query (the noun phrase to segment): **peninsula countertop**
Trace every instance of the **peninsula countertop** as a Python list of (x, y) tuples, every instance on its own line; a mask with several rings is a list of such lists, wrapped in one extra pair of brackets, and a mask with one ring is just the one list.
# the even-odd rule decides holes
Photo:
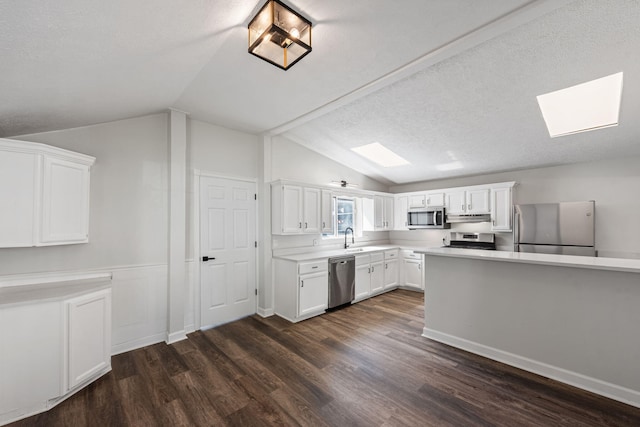
[(424, 254), (430, 256), (438, 256), (464, 258), (492, 261), (533, 264), (590, 269), (618, 271), (640, 273), (640, 259), (634, 259), (594, 257), (568, 255), (546, 254), (503, 251), (452, 248), (444, 247), (435, 247), (423, 249), (415, 249), (415, 253)]

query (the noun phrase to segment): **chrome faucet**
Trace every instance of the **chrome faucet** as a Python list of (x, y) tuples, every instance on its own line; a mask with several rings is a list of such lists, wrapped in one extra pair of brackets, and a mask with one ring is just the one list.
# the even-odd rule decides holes
[(344, 248), (346, 249), (350, 246), (347, 243), (347, 238), (348, 232), (350, 229), (352, 236), (352, 244), (356, 243), (355, 242), (354, 237), (354, 232), (353, 228), (349, 227), (347, 227), (344, 232), (345, 238)]

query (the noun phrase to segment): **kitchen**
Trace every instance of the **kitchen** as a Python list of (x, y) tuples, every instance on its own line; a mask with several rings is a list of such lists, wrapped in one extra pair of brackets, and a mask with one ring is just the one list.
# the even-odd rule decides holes
[[(274, 309), (274, 287), (271, 280), (273, 251), (301, 251), (340, 246), (340, 242), (324, 241), (313, 235), (272, 236), (268, 229), (271, 222), (269, 200), (270, 183), (282, 179), (323, 187), (337, 179), (359, 184), (359, 189), (396, 194), (504, 182), (516, 182), (512, 203), (542, 203), (552, 201), (596, 200), (597, 205), (596, 228), (597, 249), (602, 257), (639, 258), (640, 252), (637, 239), (627, 238), (640, 234), (640, 225), (632, 219), (640, 204), (634, 195), (640, 183), (638, 168), (640, 155), (632, 146), (627, 153), (616, 147), (607, 147), (590, 159), (583, 159), (581, 151), (597, 150), (592, 146), (610, 139), (608, 132), (618, 135), (623, 128), (632, 135), (640, 134), (628, 121), (615, 128), (583, 134), (586, 141), (569, 136), (567, 151), (549, 160), (546, 166), (524, 167), (494, 168), (461, 176), (440, 173), (439, 177), (399, 184), (376, 179), (353, 168), (358, 162), (343, 164), (331, 159), (339, 156), (323, 155), (299, 143), (295, 134), (262, 136), (213, 124), (195, 115), (187, 119), (185, 136), (188, 149), (184, 162), (187, 184), (185, 216), (189, 225), (186, 234), (186, 287), (168, 301), (169, 291), (175, 287), (168, 279), (167, 264), (170, 187), (169, 126), (172, 113), (140, 114), (123, 110), (123, 114), (84, 124), (60, 120), (60, 125), (35, 129), (17, 128), (3, 133), (4, 137), (44, 143), (93, 156), (98, 160), (92, 168), (90, 244), (40, 248), (1, 249), (1, 273), (3, 277), (50, 272), (113, 271), (113, 338), (114, 354), (166, 340), (168, 319), (183, 318), (181, 326), (169, 332), (197, 330), (198, 317), (195, 303), (200, 249), (195, 234), (196, 214), (193, 170), (212, 171), (220, 175), (253, 179), (258, 185), (259, 221), (258, 248), (259, 252), (257, 310), (260, 315), (271, 315)], [(449, 231), (418, 230), (390, 231), (366, 231), (355, 239), (357, 245), (391, 244), (412, 247), (442, 246), (442, 239)], [(519, 132), (530, 132), (546, 142), (545, 129), (533, 128), (529, 121), (521, 121), (522, 127), (502, 140), (517, 141)], [(491, 232), (489, 223), (458, 225), (455, 230)], [(512, 244), (510, 232), (496, 232), (498, 247), (507, 248)], [(487, 153), (478, 153), (475, 147), (471, 150), (476, 157), (501, 158), (500, 148), (486, 149)], [(484, 137), (482, 143), (490, 147), (493, 137)], [(304, 59), (287, 76), (304, 66)], [(583, 150), (583, 143), (589, 144), (589, 150)]]

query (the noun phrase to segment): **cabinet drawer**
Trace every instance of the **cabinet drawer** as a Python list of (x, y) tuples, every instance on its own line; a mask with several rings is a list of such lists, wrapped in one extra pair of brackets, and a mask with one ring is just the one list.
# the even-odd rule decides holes
[(298, 271), (300, 275), (317, 272), (326, 271), (328, 270), (328, 262), (327, 258), (322, 260), (315, 261), (313, 262), (299, 263), (298, 267)]
[(388, 250), (390, 251), (385, 251), (384, 255), (384, 259), (386, 260), (399, 258), (398, 257), (398, 250)]
[(383, 261), (384, 257), (384, 253), (380, 252), (378, 253), (374, 253), (370, 255), (371, 259), (371, 263)]
[(408, 250), (404, 250), (403, 253), (403, 258), (410, 259), (421, 259), (421, 255), (419, 254), (417, 254), (412, 251)]
[(355, 257), (355, 262), (356, 266), (357, 266), (365, 264), (369, 264), (371, 262), (371, 258), (370, 255), (359, 255)]

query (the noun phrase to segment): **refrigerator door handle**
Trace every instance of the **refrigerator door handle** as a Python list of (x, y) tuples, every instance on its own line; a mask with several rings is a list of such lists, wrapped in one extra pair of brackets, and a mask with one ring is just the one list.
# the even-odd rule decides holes
[(520, 215), (517, 210), (515, 206), (514, 207), (514, 213), (513, 217), (514, 219), (513, 230), (514, 236), (513, 234), (514, 252), (519, 252), (520, 229)]

